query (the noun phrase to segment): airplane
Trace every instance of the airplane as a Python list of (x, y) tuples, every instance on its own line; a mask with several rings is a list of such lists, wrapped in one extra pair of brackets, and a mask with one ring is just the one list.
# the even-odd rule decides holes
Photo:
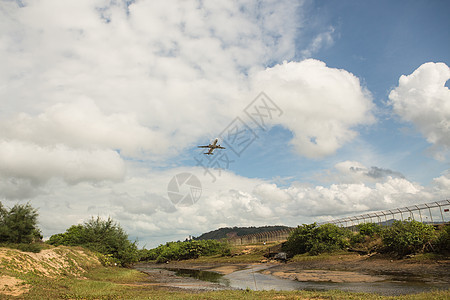
[(213, 142), (213, 143), (206, 146), (198, 146), (198, 148), (209, 148), (208, 152), (203, 153), (205, 154), (210, 155), (214, 155), (213, 154), (214, 149), (226, 149), (226, 148), (219, 145), (217, 145), (219, 139), (217, 137)]

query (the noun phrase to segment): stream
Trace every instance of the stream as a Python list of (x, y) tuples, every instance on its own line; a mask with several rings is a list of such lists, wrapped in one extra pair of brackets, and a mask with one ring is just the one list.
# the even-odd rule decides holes
[[(420, 276), (416, 276), (409, 274), (383, 274), (382, 280), (375, 282), (349, 282), (341, 283), (318, 281), (299, 281), (281, 278), (267, 274), (260, 273), (272, 266), (268, 265), (250, 265), (245, 269), (236, 271), (229, 274), (225, 275), (210, 271), (180, 268), (164, 268), (159, 270), (169, 271), (179, 279), (176, 283), (170, 284), (165, 283), (166, 286), (181, 287), (197, 287), (202, 285), (192, 283), (193, 277), (199, 281), (212, 283), (216, 286), (222, 286), (223, 288), (261, 290), (277, 290), (281, 291), (302, 290), (339, 290), (351, 292), (355, 292), (376, 293), (381, 295), (390, 296), (406, 294), (411, 294), (430, 291), (434, 289), (448, 289), (448, 284), (444, 283), (430, 283), (422, 280)], [(154, 266), (147, 268), (142, 265), (136, 269), (147, 273), (156, 272)], [(182, 282), (184, 277), (187, 282)]]

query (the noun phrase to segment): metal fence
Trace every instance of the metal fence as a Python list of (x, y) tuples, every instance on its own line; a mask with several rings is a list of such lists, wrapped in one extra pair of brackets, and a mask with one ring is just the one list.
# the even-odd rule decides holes
[[(320, 225), (331, 223), (343, 227), (348, 227), (354, 230), (359, 223), (376, 223), (382, 225), (391, 225), (394, 220), (406, 220), (410, 219), (422, 222), (428, 224), (436, 225), (446, 223), (450, 223), (450, 200), (444, 200), (440, 201), (415, 205), (407, 207), (399, 208), (364, 214), (356, 216), (342, 218), (318, 223)], [(287, 229), (268, 232), (264, 232), (230, 238), (228, 239), (231, 244), (236, 245), (240, 245), (253, 244), (267, 242), (279, 242), (286, 241), (290, 233), (295, 228), (289, 228)]]
[(450, 222), (450, 214), (449, 210), (450, 206), (450, 200), (443, 200), (441, 201), (427, 203), (406, 207), (387, 210), (359, 215), (358, 216), (346, 217), (318, 223), (318, 225), (321, 225), (329, 223), (344, 227), (352, 227), (362, 223), (368, 223), (366, 222), (377, 223), (383, 225), (390, 225), (395, 220), (405, 220), (410, 219), (433, 225), (441, 224)]

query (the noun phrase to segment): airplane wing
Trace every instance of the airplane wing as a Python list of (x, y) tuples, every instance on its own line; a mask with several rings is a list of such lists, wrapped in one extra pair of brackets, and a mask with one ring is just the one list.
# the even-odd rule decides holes
[(215, 148), (222, 149), (227, 149), (225, 147), (219, 146)]
[(209, 146), (198, 146), (198, 148), (209, 148)]

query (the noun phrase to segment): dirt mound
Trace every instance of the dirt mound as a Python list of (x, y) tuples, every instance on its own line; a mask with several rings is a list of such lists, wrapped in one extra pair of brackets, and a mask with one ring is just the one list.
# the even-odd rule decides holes
[(27, 291), (29, 287), (23, 280), (19, 279), (21, 274), (30, 274), (41, 277), (55, 278), (61, 276), (70, 276), (81, 277), (84, 272), (89, 269), (100, 266), (101, 264), (97, 257), (89, 251), (81, 248), (60, 246), (56, 248), (43, 250), (39, 253), (22, 252), (16, 249), (0, 248), (0, 272), (5, 275), (0, 276), (0, 294), (11, 295), (19, 295)]

